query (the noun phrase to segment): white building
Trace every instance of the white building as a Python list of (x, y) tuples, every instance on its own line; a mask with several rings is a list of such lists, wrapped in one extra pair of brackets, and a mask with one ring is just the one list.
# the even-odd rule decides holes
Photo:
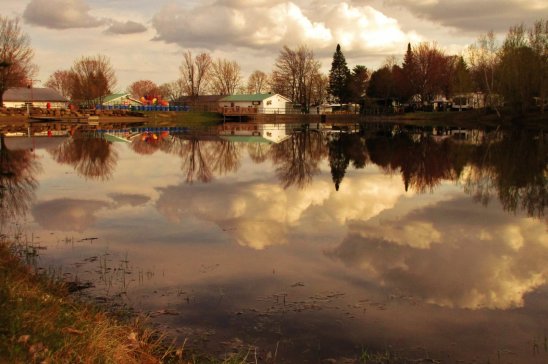
[(4, 107), (20, 108), (25, 107), (28, 103), (34, 107), (46, 108), (48, 105), (52, 108), (66, 108), (69, 101), (55, 90), (51, 88), (37, 88), (18, 87), (14, 88), (10, 88), (4, 93), (3, 98)]
[(220, 111), (225, 115), (236, 115), (265, 114), (283, 114), (290, 113), (293, 105), (289, 99), (279, 94), (273, 94), (269, 93), (267, 94), (235, 95), (226, 96), (220, 99), (219, 102)]
[(453, 110), (460, 110), (477, 109), (485, 107), (485, 95), (480, 92), (469, 92), (471, 93), (466, 93), (454, 95), (452, 99), (452, 106)]

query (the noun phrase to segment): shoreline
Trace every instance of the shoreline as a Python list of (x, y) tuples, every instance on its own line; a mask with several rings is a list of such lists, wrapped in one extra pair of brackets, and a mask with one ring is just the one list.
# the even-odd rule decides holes
[(520, 117), (506, 115), (500, 118), (495, 114), (482, 111), (469, 110), (465, 111), (417, 112), (401, 114), (373, 115), (345, 114), (269, 114), (257, 115), (249, 117), (245, 116), (226, 118), (221, 114), (210, 112), (144, 112), (142, 116), (130, 115), (104, 115), (92, 116), (85, 120), (68, 119), (63, 121), (47, 121), (33, 120), (25, 115), (0, 116), (0, 131), (4, 130), (26, 132), (31, 128), (37, 130), (52, 128), (56, 130), (67, 129), (78, 127), (97, 129), (108, 129), (125, 128), (137, 126), (161, 126), (190, 124), (195, 125), (209, 125), (227, 122), (271, 123), (278, 124), (320, 123), (331, 124), (390, 123), (399, 123), (417, 126), (475, 128), (518, 127), (548, 130), (548, 114), (535, 113)]
[(167, 339), (162, 333), (150, 328), (143, 319), (132, 314), (128, 317), (123, 317), (98, 306), (85, 302), (70, 294), (70, 285), (37, 272), (23, 260), (37, 256), (35, 248), (1, 241), (0, 249), (0, 360), (12, 363), (76, 363), (93, 362), (138, 363), (183, 363), (183, 348), (176, 349), (169, 344)]

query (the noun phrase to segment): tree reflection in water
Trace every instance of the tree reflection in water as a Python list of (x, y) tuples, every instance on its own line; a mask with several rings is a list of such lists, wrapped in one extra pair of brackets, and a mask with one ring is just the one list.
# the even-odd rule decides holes
[(471, 170), (465, 181), (465, 190), (477, 200), (486, 205), (496, 193), (504, 209), (511, 212), (524, 211), (530, 216), (543, 217), (546, 207), (548, 192), (548, 152), (546, 148), (546, 135), (543, 131), (532, 132), (521, 129), (495, 133), (474, 151), (471, 162)]
[(187, 183), (192, 183), (196, 180), (205, 183), (211, 182), (213, 178), (213, 173), (210, 165), (211, 161), (211, 154), (207, 147), (209, 142), (201, 139), (197, 136), (184, 137), (175, 135), (171, 140), (171, 143), (166, 148), (166, 152), (179, 156), (182, 160), (181, 169), (185, 175), (185, 179)]
[(269, 144), (263, 143), (248, 143), (247, 148), (248, 154), (252, 161), (258, 164), (265, 162), (268, 158), (270, 151), (271, 147)]
[(241, 165), (242, 145), (230, 141), (222, 140), (210, 144), (211, 154), (213, 168), (212, 169), (220, 175), (224, 175), (237, 172)]
[(344, 176), (347, 168), (352, 161), (353, 167), (359, 169), (365, 167), (368, 160), (367, 148), (365, 147), (364, 140), (361, 135), (357, 134), (338, 133), (333, 135), (329, 143), (328, 149), (329, 153), (329, 161), (332, 177), (337, 192)]
[(23, 216), (28, 212), (35, 197), (35, 191), (38, 186), (38, 183), (35, 177), (41, 168), (37, 160), (35, 159), (31, 150), (10, 150), (6, 147), (4, 134), (0, 134), (0, 226), (3, 226), (8, 220), (16, 217)]
[(299, 188), (303, 188), (311, 182), (313, 175), (319, 173), (319, 164), (322, 159), (326, 157), (327, 153), (326, 139), (322, 133), (307, 129), (300, 131), (294, 131), (289, 138), (278, 144), (272, 146), (270, 152), (271, 158), (275, 166), (277, 175), (284, 188), (294, 185)]
[(117, 152), (112, 147), (112, 143), (100, 137), (90, 134), (77, 132), (72, 137), (55, 149), (50, 152), (55, 161), (61, 164), (67, 164), (73, 167), (78, 175), (82, 176), (87, 179), (101, 180), (104, 181), (111, 178), (117, 164), (118, 156)]
[[(293, 131), (290, 137), (277, 144), (268, 145), (258, 143), (244, 144), (220, 139), (218, 135), (167, 135), (151, 142), (140, 138), (132, 142), (132, 149), (141, 154), (150, 154), (158, 150), (179, 156), (182, 160), (181, 168), (188, 184), (197, 181), (204, 183), (212, 182), (214, 174), (223, 175), (236, 172), (240, 169), (243, 152), (246, 148), (252, 162), (260, 163), (271, 159), (278, 179), (284, 188), (292, 187), (305, 188), (312, 180), (314, 175), (320, 172), (319, 165), (324, 158), (328, 158), (334, 186), (338, 190), (350, 165), (358, 169), (364, 168), (370, 162), (380, 166), (386, 173), (400, 173), (406, 189), (419, 193), (431, 192), (445, 180), (463, 184), (465, 192), (471, 195), (476, 201), (486, 204), (496, 195), (506, 211), (516, 212), (523, 210), (530, 216), (542, 217), (546, 208), (547, 188), (547, 165), (546, 136), (543, 132), (532, 132), (524, 130), (498, 131), (490, 133), (475, 131), (482, 139), (472, 141), (456, 138), (450, 134), (434, 135), (431, 130), (392, 128), (365, 130), (361, 133), (334, 133), (328, 134), (305, 128)], [(72, 165), (79, 174), (89, 178), (107, 180), (112, 175), (118, 157), (108, 140), (78, 134), (51, 153), (57, 162)], [(35, 182), (25, 174), (21, 179), (31, 188)], [(20, 155), (22, 170), (30, 168), (29, 162)], [(3, 166), (10, 163), (5, 155), (12, 153), (3, 147)], [(4, 166), (2, 179), (10, 177)]]
[(497, 195), (504, 209), (511, 212), (524, 211), (530, 216), (542, 217), (546, 208), (547, 190), (548, 160), (546, 146), (546, 136), (542, 131), (530, 132), (523, 130), (512, 130), (506, 132), (498, 131), (491, 133), (485, 133), (485, 137), (478, 143), (463, 142), (457, 139), (447, 138), (437, 141), (432, 135), (424, 134), (418, 136), (407, 133), (398, 133), (394, 135), (378, 135), (367, 139), (367, 145), (372, 161), (390, 173), (401, 172), (406, 188), (421, 193), (432, 190), (444, 180), (450, 180), (463, 183), (465, 192), (473, 196), (475, 200), (485, 205), (489, 203), (493, 195)]

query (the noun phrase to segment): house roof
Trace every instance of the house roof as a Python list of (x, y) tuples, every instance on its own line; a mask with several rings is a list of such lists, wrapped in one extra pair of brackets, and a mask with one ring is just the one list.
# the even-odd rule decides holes
[(112, 103), (121, 100), (119, 99), (129, 100), (137, 104), (142, 104), (142, 102), (131, 97), (129, 93), (115, 93), (107, 95), (106, 95), (102, 97), (102, 99), (98, 98), (93, 100), (94, 103), (98, 103), (102, 102), (104, 104), (108, 103)]
[(126, 97), (130, 97), (128, 93), (113, 93), (115, 94), (111, 94), (104, 96), (102, 101), (105, 103), (107, 102), (111, 102), (118, 99)]
[[(223, 97), (220, 101), (237, 102), (258, 101), (262, 101), (273, 96), (277, 95), (278, 94), (274, 94), (269, 93), (265, 94), (247, 94), (231, 95)], [(286, 98), (280, 95), (279, 96)]]
[(51, 88), (36, 88), (19, 87), (15, 88), (11, 88), (6, 91), (3, 96), (3, 102), (24, 102), (28, 101), (39, 102), (68, 102), (68, 100), (55, 90)]

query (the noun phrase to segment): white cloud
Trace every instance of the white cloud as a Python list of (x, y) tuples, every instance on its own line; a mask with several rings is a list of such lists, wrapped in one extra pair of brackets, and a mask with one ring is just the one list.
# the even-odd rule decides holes
[(399, 28), (397, 20), (390, 18), (369, 6), (353, 6), (346, 3), (327, 5), (314, 9), (308, 9), (288, 1), (269, 2), (257, 1), (251, 6), (238, 1), (219, 1), (206, 6), (185, 7), (174, 4), (167, 5), (154, 16), (152, 23), (157, 32), (156, 39), (178, 44), (184, 48), (207, 48), (211, 49), (241, 47), (255, 49), (267, 48), (271, 50), (279, 50), (283, 45), (294, 46), (305, 44), (317, 51), (328, 50), (333, 51), (337, 43), (341, 43), (347, 51), (358, 50), (372, 50), (403, 49), (401, 45), (412, 39), (419, 39), (415, 33), (406, 34)]
[(543, 222), (528, 218), (517, 218), (506, 214), (498, 205), (478, 210), (468, 198), (440, 202), (432, 206), (412, 211), (402, 216), (385, 216), (381, 219), (354, 223), (345, 241), (328, 254), (364, 272), (364, 279), (374, 282), (399, 292), (405, 292), (428, 302), (442, 306), (475, 309), (480, 308), (505, 309), (523, 306), (525, 295), (548, 281), (548, 268), (545, 263), (548, 258), (548, 240)]
[(31, 0), (24, 10), (23, 17), (25, 21), (31, 24), (56, 29), (81, 28), (97, 27), (104, 24), (104, 20), (95, 17), (89, 14), (90, 8), (84, 0)]
[(324, 225), (330, 229), (343, 229), (349, 221), (357, 219), (366, 220), (393, 206), (404, 192), (400, 181), (396, 181), (387, 176), (376, 176), (370, 175), (366, 178), (347, 177), (344, 181), (344, 189), (336, 192), (330, 180), (317, 178), (304, 190), (290, 188), (286, 189), (275, 183), (257, 181), (232, 185), (214, 184), (188, 187), (183, 185), (159, 189), (161, 194), (156, 206), (160, 213), (173, 221), (178, 222), (193, 216), (216, 225), (239, 244), (255, 249), (263, 249), (269, 246), (284, 244), (289, 240), (289, 235), (300, 231), (314, 221), (315, 234), (322, 230)]

